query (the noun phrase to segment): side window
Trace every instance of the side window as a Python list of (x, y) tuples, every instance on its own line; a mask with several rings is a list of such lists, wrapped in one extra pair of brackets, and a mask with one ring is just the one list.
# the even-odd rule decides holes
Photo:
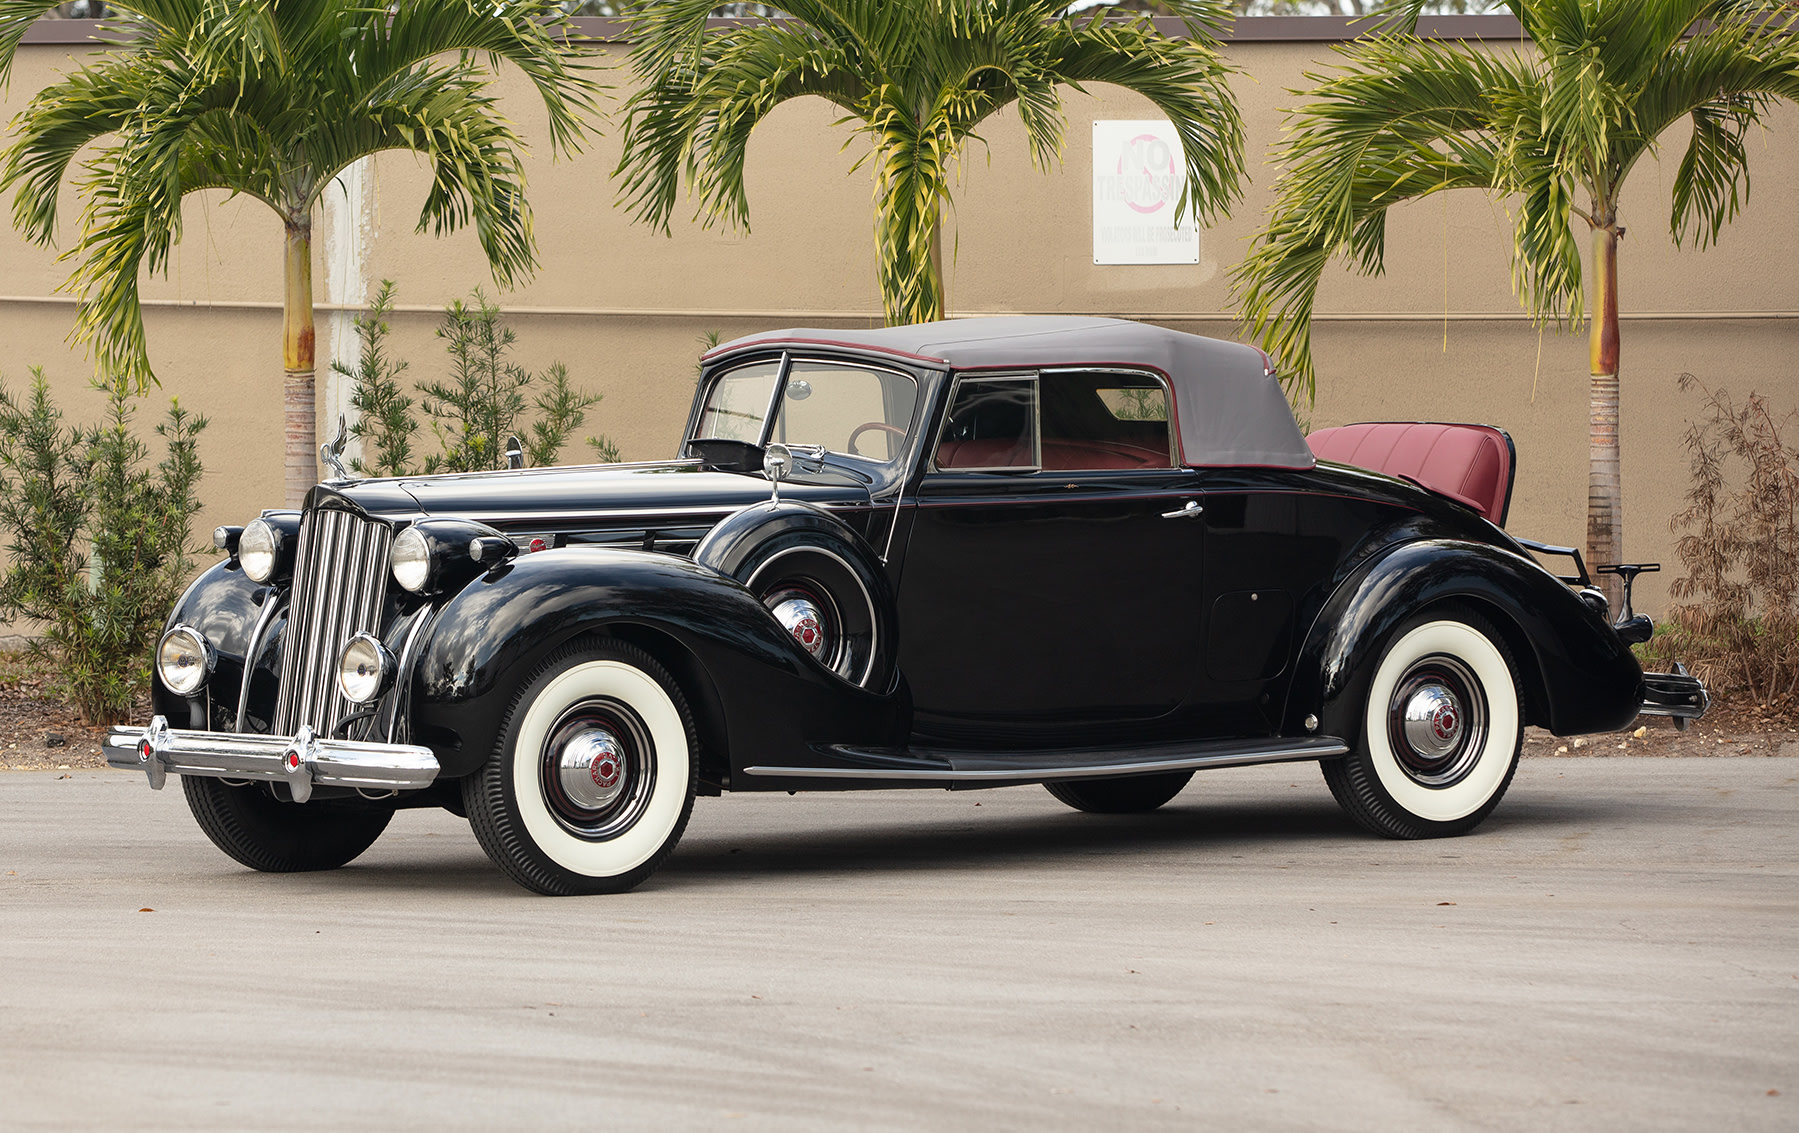
[(1042, 421), (1041, 428), (1041, 466), (1047, 470), (1104, 470), (1172, 467), (1167, 393), (1160, 381), (1148, 373), (1097, 371), (1045, 371), (1041, 376)]
[(817, 444), (832, 451), (889, 463), (901, 455), (917, 401), (917, 384), (911, 377), (889, 371), (821, 362), (794, 361), (785, 385), (770, 439), (775, 442)]
[(936, 464), (939, 469), (985, 470), (1036, 468), (1037, 384), (1035, 377), (1006, 376), (961, 379), (937, 449)]
[(696, 426), (694, 437), (742, 441), (752, 444), (759, 444), (780, 367), (779, 362), (771, 361), (746, 366), (732, 371), (715, 380)]

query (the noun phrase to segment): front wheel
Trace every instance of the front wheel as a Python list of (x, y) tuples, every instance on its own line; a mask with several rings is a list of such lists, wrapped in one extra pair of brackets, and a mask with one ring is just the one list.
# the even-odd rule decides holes
[(276, 798), (264, 784), (234, 784), (214, 777), (183, 775), (183, 792), (195, 819), (214, 844), (243, 865), (264, 872), (305, 872), (340, 868), (369, 848), (386, 828), (394, 812), (393, 806), (350, 800), (320, 800), (302, 804)]
[(644, 881), (674, 848), (690, 816), (695, 792), (694, 728), (685, 697), (665, 669), (641, 649), (621, 642), (567, 646), (551, 656), (520, 689), (508, 714), (497, 750), (482, 769), (464, 781), (464, 801), (472, 828), (486, 853), (507, 875), (526, 887), (549, 896), (623, 892)]
[(1363, 710), (1358, 747), (1342, 759), (1322, 762), (1323, 774), (1335, 798), (1360, 825), (1383, 836), (1404, 839), (1458, 835), (1473, 829), (1496, 807), (1514, 775), (1521, 749), (1522, 719), (1516, 669), (1500, 635), (1480, 616), (1458, 610), (1414, 619), (1399, 630), (1378, 663)]

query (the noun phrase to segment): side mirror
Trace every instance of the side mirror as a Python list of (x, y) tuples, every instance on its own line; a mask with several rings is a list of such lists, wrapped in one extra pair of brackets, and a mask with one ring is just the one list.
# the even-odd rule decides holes
[(768, 445), (764, 454), (763, 469), (772, 486), (771, 502), (779, 502), (779, 482), (788, 475), (793, 465), (793, 456), (787, 445), (777, 443)]

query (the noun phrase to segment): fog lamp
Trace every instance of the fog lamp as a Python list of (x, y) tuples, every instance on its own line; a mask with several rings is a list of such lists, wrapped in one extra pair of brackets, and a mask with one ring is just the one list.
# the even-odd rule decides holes
[(204, 635), (187, 625), (176, 625), (163, 635), (157, 651), (157, 668), (159, 677), (166, 688), (179, 695), (189, 696), (199, 691), (206, 683), (216, 664), (216, 652)]
[(367, 633), (357, 633), (344, 647), (338, 660), (338, 685), (345, 697), (353, 703), (364, 704), (373, 701), (382, 694), (391, 683), (397, 667), (393, 656), (377, 638)]

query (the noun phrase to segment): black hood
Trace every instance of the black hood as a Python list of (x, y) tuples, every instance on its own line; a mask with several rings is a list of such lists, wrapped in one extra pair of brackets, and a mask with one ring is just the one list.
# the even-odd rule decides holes
[[(634, 464), (548, 467), (537, 469), (381, 479), (326, 486), (316, 490), (344, 497), (372, 515), (396, 520), (425, 516), (466, 518), (506, 531), (556, 532), (657, 523), (708, 524), (737, 509), (770, 498), (770, 484), (761, 474), (711, 471), (692, 460)], [(806, 483), (783, 481), (781, 495), (826, 506), (865, 505), (871, 501), (867, 487), (851, 483)]]

